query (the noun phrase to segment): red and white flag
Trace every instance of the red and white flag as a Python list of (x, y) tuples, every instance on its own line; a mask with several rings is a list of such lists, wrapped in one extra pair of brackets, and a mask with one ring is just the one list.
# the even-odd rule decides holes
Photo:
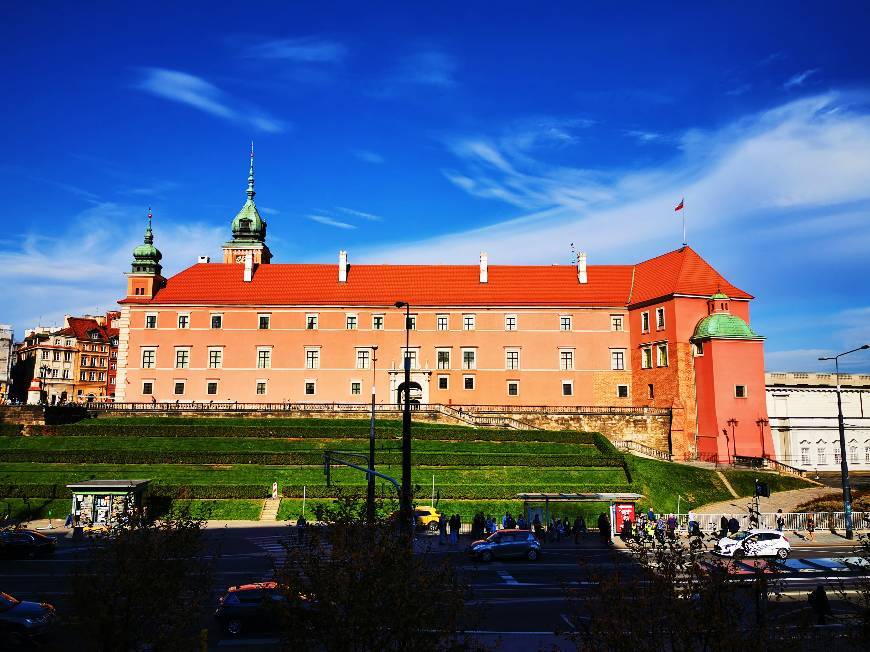
[(681, 200), (677, 206), (675, 207), (674, 211), (679, 211), (683, 209), (684, 207), (684, 199), (681, 199)]

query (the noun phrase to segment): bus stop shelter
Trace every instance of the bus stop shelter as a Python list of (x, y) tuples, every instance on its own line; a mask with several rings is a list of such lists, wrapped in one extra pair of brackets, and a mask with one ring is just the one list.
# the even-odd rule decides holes
[(88, 480), (66, 485), (72, 492), (72, 512), (74, 527), (117, 524), (122, 518), (129, 518), (141, 513), (143, 492), (151, 480), (143, 479), (141, 480)]
[(635, 493), (517, 493), (517, 498), (523, 501), (523, 512), (529, 521), (533, 521), (533, 514), (543, 512), (544, 523), (550, 523), (550, 504), (609, 503), (609, 517), (613, 534), (618, 533), (625, 518), (635, 523), (637, 512), (637, 503), (645, 496)]

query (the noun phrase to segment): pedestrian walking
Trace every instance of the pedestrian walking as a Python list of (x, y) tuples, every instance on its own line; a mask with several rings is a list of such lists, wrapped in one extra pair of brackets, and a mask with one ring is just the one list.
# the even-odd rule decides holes
[(783, 533), (785, 521), (783, 513), (781, 508), (777, 510), (776, 521), (776, 530)]
[(806, 519), (807, 539), (810, 541), (815, 541), (815, 523), (813, 515), (809, 514)]
[(439, 518), (438, 522), (439, 540), (439, 545), (445, 545), (447, 537), (447, 519), (446, 515), (442, 513)]
[(720, 527), (719, 538), (725, 537), (728, 531), (729, 520), (727, 516), (723, 514), (720, 519)]
[(687, 534), (690, 536), (694, 534), (697, 524), (696, 516), (694, 512), (690, 510), (688, 513)]
[(728, 524), (727, 528), (729, 534), (734, 535), (740, 530), (740, 526), (739, 522), (736, 517), (732, 515), (730, 519), (728, 520)]
[(601, 537), (602, 543), (609, 544), (611, 536), (610, 525), (609, 519), (607, 517), (604, 513), (600, 513), (598, 520), (599, 536)]

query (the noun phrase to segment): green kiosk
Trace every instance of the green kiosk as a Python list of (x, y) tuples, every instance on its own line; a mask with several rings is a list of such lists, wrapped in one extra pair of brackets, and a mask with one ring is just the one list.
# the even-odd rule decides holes
[(143, 492), (151, 480), (88, 480), (66, 485), (72, 492), (72, 513), (74, 527), (106, 526), (116, 524), (136, 514), (141, 514)]

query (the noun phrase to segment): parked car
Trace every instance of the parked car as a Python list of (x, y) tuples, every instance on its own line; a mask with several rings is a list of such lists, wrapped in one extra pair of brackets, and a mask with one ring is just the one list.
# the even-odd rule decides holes
[(32, 530), (22, 529), (7, 529), (0, 532), (0, 555), (12, 557), (24, 557), (49, 554), (53, 553), (57, 544), (54, 538)]
[(438, 530), (438, 523), (441, 515), (442, 514), (432, 507), (421, 506), (414, 508), (415, 521), (417, 526), (428, 530), (434, 532)]
[(541, 554), (541, 544), (530, 530), (511, 529), (513, 530), (501, 530), (491, 535), (487, 539), (476, 541), (471, 544), (469, 552), (474, 557), (486, 562), (493, 559), (516, 558), (524, 558), (534, 562)]
[(278, 626), (275, 607), (286, 598), (277, 582), (262, 582), (229, 587), (225, 595), (219, 598), (215, 616), (227, 633), (234, 636), (243, 632), (260, 631), (274, 631)]
[(7, 641), (22, 640), (40, 636), (51, 626), (55, 618), (55, 609), (51, 604), (21, 601), (5, 593), (0, 592), (0, 640)]
[(790, 544), (787, 538), (779, 531), (766, 529), (751, 529), (747, 531), (741, 531), (733, 535), (721, 538), (714, 547), (714, 553), (733, 558), (775, 556), (781, 559), (786, 559), (790, 553)]

